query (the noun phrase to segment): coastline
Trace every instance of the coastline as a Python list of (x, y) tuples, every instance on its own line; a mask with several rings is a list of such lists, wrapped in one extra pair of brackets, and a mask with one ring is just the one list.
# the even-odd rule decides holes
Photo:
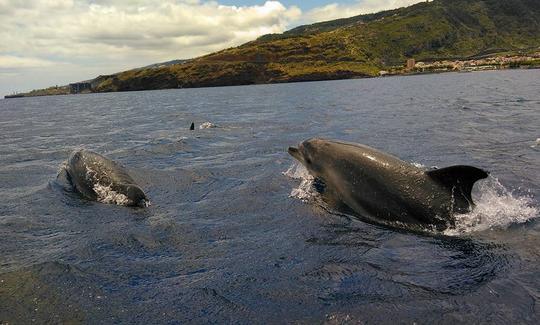
[[(116, 92), (158, 90), (166, 89), (220, 87), (251, 85), (257, 85), (322, 81), (374, 78), (382, 77), (405, 76), (448, 73), (453, 72), (464, 73), (490, 71), (505, 70), (521, 70), (540, 69), (540, 51), (530, 56), (503, 56), (489, 57), (484, 59), (464, 60), (444, 60), (426, 63), (421, 61), (417, 62), (408, 60), (406, 67), (390, 67), (385, 70), (380, 70), (378, 75), (363, 75), (347, 74), (342, 71), (335, 71), (335, 75), (329, 74), (311, 78), (293, 78), (281, 80), (272, 80), (265, 82), (241, 82), (243, 80), (233, 81), (228, 84), (211, 86), (194, 83), (188, 86), (155, 88), (151, 87), (146, 89), (122, 90), (113, 91), (109, 90), (101, 91), (90, 88), (79, 92), (73, 92), (71, 85), (77, 85), (77, 83), (59, 87), (57, 86), (44, 89), (39, 89), (24, 93), (18, 93), (4, 96), (4, 99), (13, 99), (31, 97), (70, 95)], [(90, 81), (93, 82), (103, 77), (99, 77)]]

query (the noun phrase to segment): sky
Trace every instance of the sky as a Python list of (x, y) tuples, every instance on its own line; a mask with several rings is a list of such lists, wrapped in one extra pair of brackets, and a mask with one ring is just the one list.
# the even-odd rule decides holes
[(168, 60), (192, 58), (226, 48), (239, 45), (269, 33), (278, 33), (303, 24), (346, 17), (406, 6), (416, 3), (421, 0), (242, 0), (16, 0), (0, 0), (0, 95), (91, 79), (101, 74), (108, 74)]

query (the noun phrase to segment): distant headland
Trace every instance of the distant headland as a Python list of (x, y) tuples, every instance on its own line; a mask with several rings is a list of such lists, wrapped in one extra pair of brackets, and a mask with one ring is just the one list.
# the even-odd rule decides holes
[(540, 68), (540, 1), (530, 0), (434, 0), (403, 8), (302, 26), (283, 33), (266, 35), (245, 44), (189, 60), (175, 60), (109, 75), (103, 75), (91, 80), (10, 95), (5, 98), (86, 93), (225, 86), (378, 77), (382, 76), (455, 71), (463, 72), (484, 70)]

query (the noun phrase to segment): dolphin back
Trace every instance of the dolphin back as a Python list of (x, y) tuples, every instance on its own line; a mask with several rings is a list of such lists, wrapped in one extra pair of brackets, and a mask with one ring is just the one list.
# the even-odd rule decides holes
[(477, 181), (488, 177), (489, 173), (481, 169), (472, 166), (458, 165), (445, 168), (428, 171), (426, 173), (429, 177), (451, 192), (454, 198), (454, 212), (463, 213), (468, 212), (471, 206), (474, 206), (471, 193), (474, 185)]
[(97, 153), (85, 150), (77, 150), (69, 157), (67, 171), (71, 181), (75, 189), (89, 199), (94, 200), (99, 200), (100, 195), (107, 195), (103, 191), (108, 189), (125, 196), (128, 201), (123, 203), (130, 206), (145, 205), (147, 198), (142, 190), (131, 177), (123, 166)]

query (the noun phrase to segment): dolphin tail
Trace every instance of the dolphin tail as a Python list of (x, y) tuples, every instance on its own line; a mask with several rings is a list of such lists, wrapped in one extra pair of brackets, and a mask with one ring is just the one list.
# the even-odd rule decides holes
[(470, 206), (474, 206), (471, 193), (473, 187), (476, 181), (487, 178), (489, 173), (481, 169), (470, 166), (459, 165), (440, 169), (433, 170), (426, 172), (427, 175), (439, 183), (453, 191), (454, 195), (460, 195), (468, 202)]

